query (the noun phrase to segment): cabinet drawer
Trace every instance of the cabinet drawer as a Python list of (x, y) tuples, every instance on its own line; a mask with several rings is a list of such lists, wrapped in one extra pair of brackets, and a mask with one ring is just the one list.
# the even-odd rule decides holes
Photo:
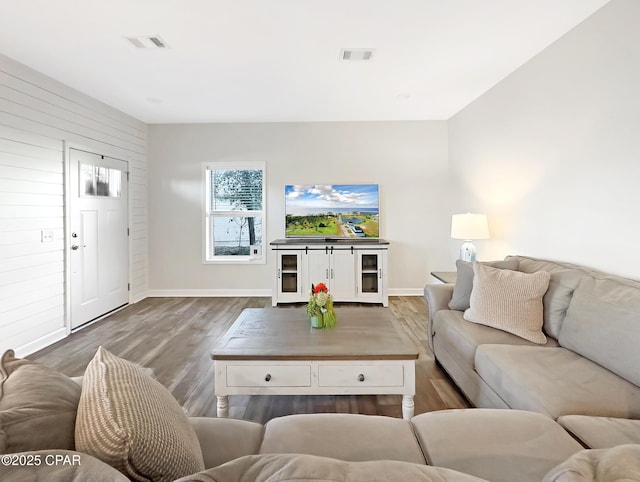
[(383, 387), (404, 386), (403, 366), (399, 365), (394, 365), (384, 366), (380, 365), (374, 366), (365, 366), (367, 365), (353, 366), (348, 365), (346, 366), (319, 366), (319, 385), (327, 387), (346, 387), (369, 386)]
[(306, 365), (232, 365), (227, 367), (226, 375), (227, 381), (227, 386), (244, 387), (259, 387), (278, 386), (282, 387), (291, 386), (310, 386), (310, 366)]

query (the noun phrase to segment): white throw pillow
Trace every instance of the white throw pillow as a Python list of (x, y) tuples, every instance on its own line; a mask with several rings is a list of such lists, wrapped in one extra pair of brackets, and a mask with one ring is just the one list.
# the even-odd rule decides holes
[(495, 268), (478, 263), (473, 263), (474, 274), (473, 287), (470, 299), (470, 307), (464, 313), (464, 320), (496, 328), (513, 334), (537, 344), (545, 344), (547, 340), (542, 330), (544, 318), (543, 313), (543, 297), (548, 288), (550, 277), (550, 273), (543, 271), (529, 274), (516, 271)]

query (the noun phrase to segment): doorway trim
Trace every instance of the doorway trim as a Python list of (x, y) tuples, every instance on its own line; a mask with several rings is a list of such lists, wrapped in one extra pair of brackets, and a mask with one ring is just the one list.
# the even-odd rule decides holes
[[(65, 307), (64, 314), (64, 320), (67, 336), (74, 332), (82, 329), (132, 304), (132, 299), (130, 283), (132, 278), (132, 238), (129, 233), (127, 241), (128, 249), (127, 272), (129, 287), (127, 295), (127, 305), (120, 307), (73, 330), (71, 326), (71, 264), (69, 255), (71, 248), (71, 228), (70, 224), (71, 214), (70, 198), (71, 194), (70, 163), (71, 159), (70, 150), (74, 149), (98, 155), (117, 159), (126, 162), (130, 173), (132, 161), (111, 149), (100, 146), (91, 146), (64, 139), (63, 144), (64, 165), (63, 163), (64, 175), (64, 279), (65, 290), (64, 303)], [(131, 183), (127, 181), (127, 193), (129, 201), (127, 205), (127, 225), (130, 233), (131, 227), (132, 209)]]

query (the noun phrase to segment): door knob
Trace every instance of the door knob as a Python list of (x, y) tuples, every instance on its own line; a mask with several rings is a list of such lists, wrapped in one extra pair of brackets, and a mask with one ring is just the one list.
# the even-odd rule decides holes
[(72, 251), (73, 250), (75, 250), (79, 249), (79, 245), (74, 244), (74, 245), (71, 246)]

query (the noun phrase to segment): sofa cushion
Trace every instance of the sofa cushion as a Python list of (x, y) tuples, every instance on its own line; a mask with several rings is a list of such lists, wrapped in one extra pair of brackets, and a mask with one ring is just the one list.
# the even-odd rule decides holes
[(544, 478), (542, 482), (628, 482), (640, 480), (640, 445), (622, 445), (610, 449), (590, 450), (584, 450), (575, 454), (561, 464), (550, 471)]
[(543, 271), (531, 274), (499, 269), (475, 263), (473, 267), (474, 271), (473, 289), (470, 300), (470, 308), (463, 313), (466, 320), (506, 331), (538, 344), (546, 344), (546, 338), (542, 332), (543, 320), (543, 306), (542, 299), (548, 288), (550, 276), (548, 272)]
[(570, 264), (563, 262), (554, 261), (518, 255), (510, 255), (505, 257), (506, 260), (514, 259), (518, 260), (519, 264), (518, 270), (522, 272), (531, 273), (542, 271), (552, 272), (566, 270), (564, 269), (580, 268), (576, 265)]
[(213, 469), (179, 479), (175, 482), (368, 482), (379, 481), (444, 482), (448, 481), (465, 482), (482, 482), (484, 479), (443, 468), (390, 460), (380, 460), (357, 462), (348, 462), (335, 459), (310, 455), (290, 454), (269, 454), (265, 455), (245, 456)]
[(578, 270), (572, 269), (561, 270), (550, 272), (550, 276), (549, 287), (543, 298), (544, 330), (547, 334), (556, 339), (559, 337), (561, 327), (565, 317), (574, 292), (580, 282), (582, 275)]
[(548, 471), (582, 448), (562, 427), (547, 417), (538, 413), (515, 410), (485, 409), (458, 409), (429, 412), (415, 416), (411, 421), (429, 464), (449, 468), (497, 482), (539, 482)]
[(185, 413), (167, 389), (134, 364), (120, 358), (100, 347), (86, 369), (77, 417), (75, 434), (77, 450), (90, 454), (116, 468), (133, 479), (140, 480), (169, 481), (205, 469), (197, 437)]
[(605, 417), (598, 417), (578, 415), (567, 415), (559, 418), (557, 421), (586, 447), (595, 449), (608, 448), (624, 444), (640, 444), (640, 420)]
[[(79, 482), (83, 481), (100, 482), (129, 482), (128, 478), (112, 467), (97, 459), (87, 454), (65, 450), (42, 450), (16, 453), (11, 455), (9, 459), (0, 464), (0, 480), (7, 482), (36, 482), (40, 481), (53, 482)], [(11, 464), (13, 460), (17, 464)]]
[(242, 456), (257, 454), (262, 440), (264, 428), (262, 424), (249, 421), (225, 418), (191, 417), (190, 422), (194, 429), (199, 441), (203, 456), (205, 468), (212, 468)]
[[(540, 346), (513, 334), (483, 325), (466, 321), (463, 317), (463, 313), (459, 311), (445, 310), (437, 313), (434, 323), (435, 337), (447, 344), (449, 350), (456, 354), (456, 358), (462, 363), (472, 368), (474, 365), (475, 353), (478, 346), (486, 344), (500, 344), (513, 345)], [(548, 338), (545, 346), (558, 346), (556, 339)]]
[[(457, 273), (456, 282), (453, 289), (452, 297), (449, 303), (449, 309), (463, 311), (469, 308), (470, 304), (470, 298), (473, 286), (474, 273), (473, 268), (473, 263), (457, 259), (456, 263)], [(503, 260), (487, 262), (483, 262), (480, 264), (502, 269), (517, 270), (520, 262), (516, 259)]]
[(555, 419), (563, 415), (573, 414), (594, 415), (628, 418), (638, 418), (640, 414), (640, 388), (632, 384), (593, 362), (565, 348), (497, 345), (482, 345), (476, 350), (475, 365), (476, 371), (511, 408), (535, 411), (548, 415)]
[(74, 430), (77, 408), (81, 391), (80, 386), (68, 377), (50, 368), (30, 360), (15, 358), (14, 350), (7, 350), (0, 360), (0, 453), (18, 452), (49, 449), (74, 449)]
[(350, 414), (302, 414), (271, 419), (266, 425), (260, 453), (300, 453), (335, 458), (348, 461), (362, 461), (382, 459), (421, 463), (425, 462), (411, 425), (407, 420), (381, 416)]
[(560, 332), (559, 341), (561, 345), (607, 368), (636, 385), (640, 385), (640, 359), (637, 354), (640, 343), (640, 283), (618, 279), (598, 279), (585, 276), (575, 291)]
[(517, 259), (519, 262), (519, 271), (530, 273), (541, 271), (553, 272), (560, 271), (567, 269), (574, 269), (585, 275), (600, 277), (607, 276), (607, 274), (584, 266), (562, 261), (547, 260), (519, 255), (509, 255), (504, 259)]

